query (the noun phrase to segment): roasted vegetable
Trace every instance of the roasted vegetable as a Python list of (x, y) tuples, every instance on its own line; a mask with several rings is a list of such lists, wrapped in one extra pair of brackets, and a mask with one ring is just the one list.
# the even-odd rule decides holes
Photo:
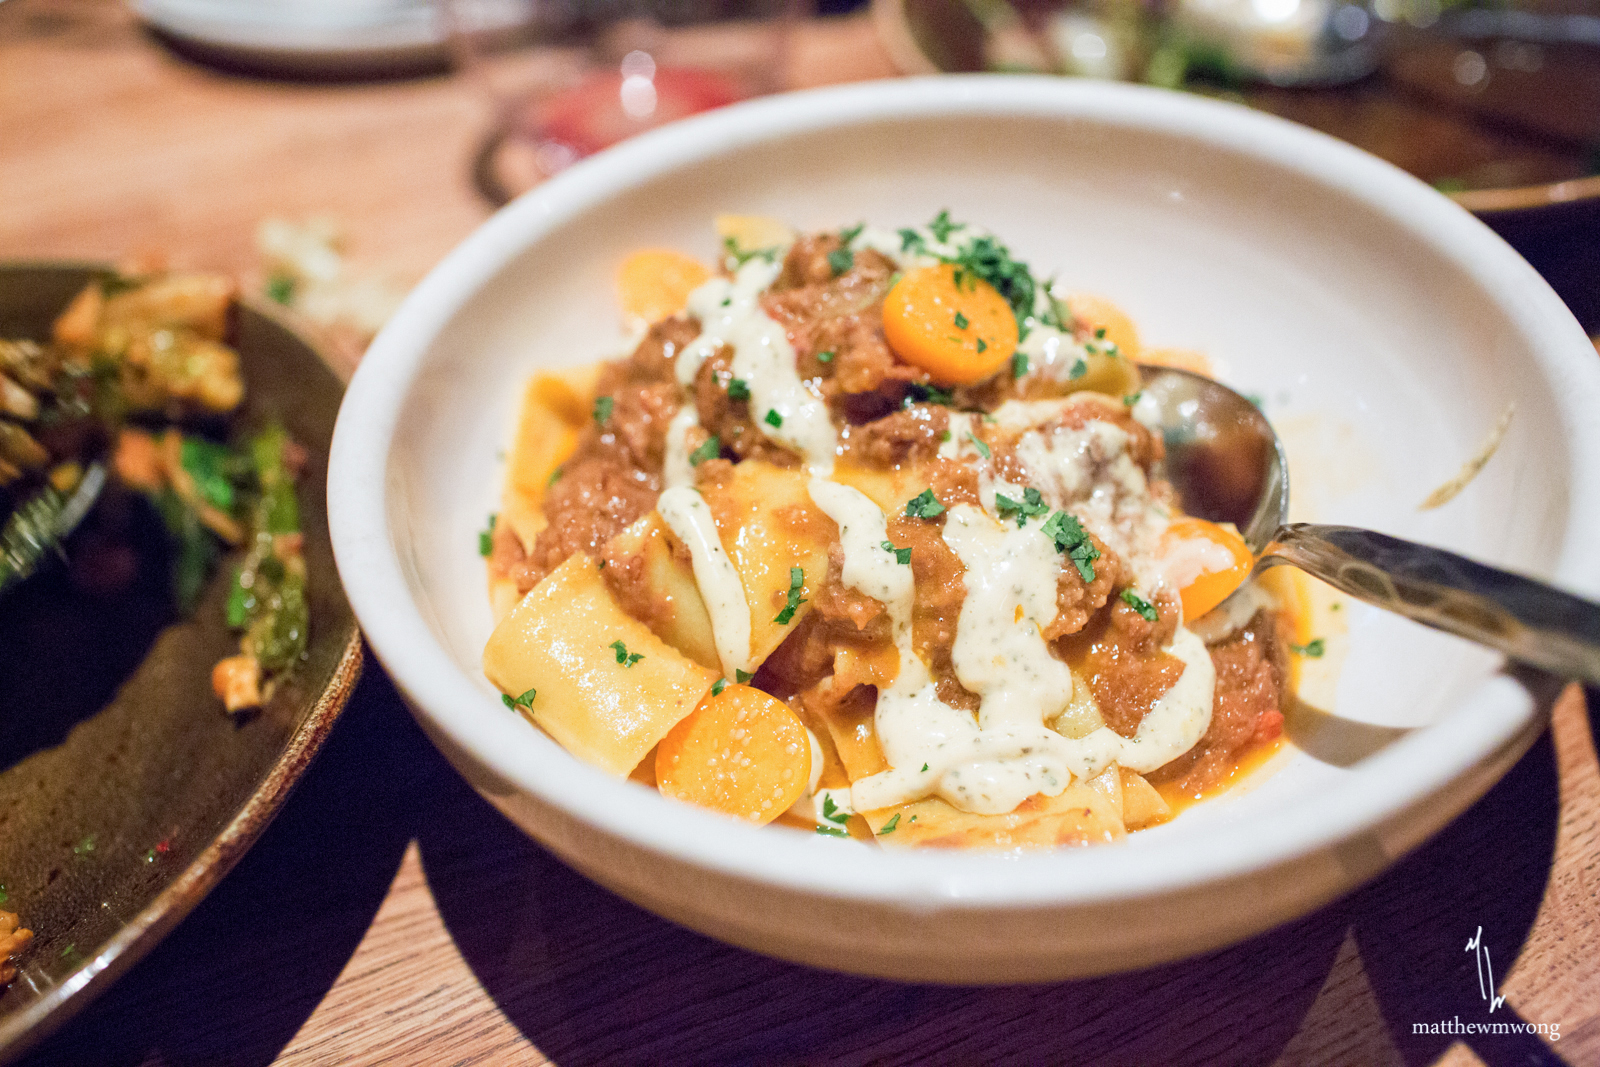
[(219, 275), (178, 274), (132, 277), (108, 272), (82, 290), (55, 322), (49, 344), (21, 339), (0, 342), (0, 593), (36, 570), (84, 514), (107, 477), (99, 458), (112, 444), (115, 477), (150, 500), (171, 540), (171, 585), (175, 603), (185, 615), (195, 609), (206, 582), (228, 549), (244, 549), (228, 602), (228, 623), (242, 631), (241, 654), (219, 665), (215, 687), (231, 711), (259, 704), (305, 653), (308, 619), (294, 482), (296, 448), (277, 425), (235, 446), (213, 438), (244, 397), (239, 357), (225, 342), (237, 286)]

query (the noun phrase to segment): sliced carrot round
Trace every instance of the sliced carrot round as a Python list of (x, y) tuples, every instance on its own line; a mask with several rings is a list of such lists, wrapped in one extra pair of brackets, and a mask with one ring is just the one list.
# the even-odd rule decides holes
[(753, 687), (730, 683), (719, 694), (709, 695), (659, 743), (656, 758), (657, 787), (667, 796), (762, 824), (777, 818), (804, 794), (810, 779), (811, 747), (803, 724), (783, 702)]
[(886, 342), (901, 359), (928, 372), (935, 382), (944, 385), (972, 384), (993, 375), (1008, 363), (1018, 344), (1018, 327), (1010, 303), (989, 283), (950, 263), (909, 270), (892, 288), (885, 300), (883, 316)]
[(617, 281), (620, 301), (625, 317), (650, 324), (672, 315), (684, 308), (690, 293), (710, 278), (710, 271), (697, 260), (673, 251), (648, 249), (632, 253), (618, 269)]
[(1178, 584), (1185, 620), (1197, 619), (1219, 605), (1247, 579), (1255, 561), (1243, 539), (1230, 529), (1199, 518), (1181, 517), (1172, 522), (1162, 537), (1162, 554), (1169, 560), (1168, 575)]

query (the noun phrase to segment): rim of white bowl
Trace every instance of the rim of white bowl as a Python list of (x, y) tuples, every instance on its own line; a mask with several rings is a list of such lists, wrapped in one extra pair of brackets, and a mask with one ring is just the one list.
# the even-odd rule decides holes
[(655, 176), (724, 152), (830, 128), (955, 114), (1096, 120), (1199, 140), (1308, 176), (1363, 203), (1442, 252), (1501, 299), (1502, 309), (1530, 341), (1540, 372), (1550, 381), (1568, 441), (1570, 512), (1554, 579), (1587, 596), (1600, 591), (1600, 555), (1582, 551), (1584, 531), (1600, 526), (1600, 431), (1584, 424), (1600, 406), (1600, 364), (1571, 314), (1541, 277), (1506, 244), (1458, 205), (1395, 167), (1331, 137), (1245, 107), (1142, 87), (1064, 79), (979, 75), (888, 81), (800, 92), (743, 103), (646, 134), (585, 161), (502, 209), (449, 254), (415, 289), (372, 345), (352, 381), (339, 416), (330, 460), (329, 509), (338, 567), (350, 601), (377, 656), (435, 729), (494, 774), (607, 834), (722, 874), (800, 892), (916, 908), (1088, 905), (1167, 893), (1261, 871), (1346, 840), (1436, 793), (1515, 742), (1536, 714), (1529, 693), (1506, 675), (1491, 675), (1438, 723), (1418, 729), (1352, 768), (1345, 780), (1271, 811), (1141, 843), (1137, 834), (1118, 846), (1014, 856), (872, 850), (752, 828), (637, 789), (571, 757), (504, 709), (445, 653), (413, 599), (388, 526), (388, 464), (399, 414), (433, 339), (470, 297), (525, 249), (571, 216)]

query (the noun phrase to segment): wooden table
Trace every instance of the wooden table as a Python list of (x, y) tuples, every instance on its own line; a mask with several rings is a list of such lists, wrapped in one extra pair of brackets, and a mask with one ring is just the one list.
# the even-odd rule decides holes
[[(587, 882), (532, 843), (477, 798), (420, 735), (379, 670), (372, 668), (318, 761), (262, 841), (197, 911), (111, 991), (37, 1051), (32, 1063), (161, 1064), (1018, 1063), (1366, 1065), (1600, 1063), (1600, 778), (1589, 716), (1576, 689), (1557, 707), (1553, 728), (1483, 802), (1371, 886), (1298, 922), (1209, 957), (1125, 976), (1045, 986), (987, 990), (912, 986), (821, 973), (747, 954), (663, 922)], [(173, 57), (115, 5), (84, 0), (12, 0), (0, 6), (0, 256), (118, 256), (160, 248), (177, 263), (253, 273), (253, 229), (262, 215), (332, 214), (349, 228), (356, 267), (411, 282), (488, 214), (469, 186), (466, 163), (488, 120), (487, 101), (463, 79), (308, 85), (225, 76)], [(891, 74), (864, 19), (808, 26), (796, 55), (796, 84)], [(1559, 1024), (1561, 1037), (1414, 1034), (1414, 1023), (1490, 1021), (1466, 942), (1481, 927), (1506, 1004), (1491, 1019)]]

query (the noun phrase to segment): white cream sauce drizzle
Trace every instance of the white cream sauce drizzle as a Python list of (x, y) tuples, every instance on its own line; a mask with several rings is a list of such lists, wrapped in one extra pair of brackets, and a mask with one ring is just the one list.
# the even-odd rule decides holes
[(940, 702), (925, 667), (903, 647), (901, 676), (879, 695), (874, 726), (891, 769), (857, 781), (851, 790), (856, 807), (865, 811), (938, 795), (959, 809), (988, 814), (1007, 813), (1032, 794), (1058, 795), (1076, 776), (1087, 781), (1114, 761), (1136, 769), (1153, 769), (1192, 747), (1209, 725), (1215, 676), (1207, 651), (1197, 638), (1180, 629), (1169, 650), (1186, 664), (1178, 684), (1157, 702), (1131, 740), (1103, 727), (1080, 739), (1069, 739), (1046, 726), (1071, 699), (1072, 683), (1069, 668), (1051, 655), (1040, 631), (1054, 619), (1056, 579), (1060, 564), (1053, 545), (1034, 525), (1005, 529), (970, 504), (951, 508), (943, 537), (966, 565), (967, 596), (960, 615), (952, 658), (958, 679), (981, 698), (978, 717)]
[(967, 437), (973, 431), (974, 417), (971, 413), (953, 411), (949, 413), (947, 426), (948, 438), (941, 442), (937, 453), (941, 458), (959, 459), (967, 449), (976, 452)]
[(1029, 357), (1029, 370), (1054, 381), (1069, 382), (1073, 380), (1073, 368), (1081, 362), (1087, 367), (1088, 352), (1083, 345), (1070, 335), (1050, 326), (1035, 325), (1019, 344), (1018, 349)]
[(676, 486), (662, 491), (656, 507), (672, 531), (690, 552), (695, 581), (710, 618), (713, 636), (724, 674), (731, 679), (737, 678), (738, 672), (755, 673), (750, 651), (751, 614), (740, 575), (723, 548), (714, 518), (702, 495), (688, 486)]
[(663, 473), (664, 486), (668, 488), (693, 485), (695, 478), (694, 466), (690, 459), (691, 450), (688, 446), (689, 431), (699, 425), (697, 408), (691, 399), (682, 405), (669, 424), (666, 436)]
[(1039, 490), (1046, 504), (1075, 514), (1085, 526), (1131, 565), (1141, 588), (1153, 588), (1161, 583), (1160, 538), (1170, 522), (1170, 512), (1151, 496), (1144, 471), (1131, 457), (1129, 433), (1109, 421), (1093, 420), (1078, 428), (1051, 427), (1047, 424), (1060, 412), (1063, 401), (1011, 402), (1004, 403), (995, 415), (1003, 429), (1020, 432), (1013, 453), (1026, 471), (1028, 484)]
[[(977, 716), (943, 703), (912, 642), (913, 571), (882, 546), (887, 537), (886, 516), (864, 493), (830, 480), (838, 436), (823, 401), (798, 377), (794, 352), (781, 326), (762, 311), (758, 297), (777, 277), (782, 265), (757, 258), (746, 263), (732, 279), (713, 278), (690, 294), (687, 310), (702, 323), (702, 333), (677, 355), (677, 381), (689, 391), (704, 361), (723, 344), (733, 349), (732, 372), (749, 386), (754, 423), (772, 440), (801, 454), (812, 474), (811, 498), (840, 527), (844, 584), (885, 603), (900, 660), (900, 674), (879, 695), (874, 725), (890, 769), (834, 793), (835, 803), (864, 811), (938, 795), (962, 810), (992, 814), (1008, 812), (1032, 794), (1058, 795), (1075, 777), (1088, 781), (1114, 761), (1138, 771), (1153, 770), (1195, 745), (1210, 723), (1215, 676), (1202, 640), (1180, 626), (1168, 651), (1186, 664), (1178, 683), (1148, 712), (1131, 740), (1103, 727), (1075, 740), (1046, 727), (1070, 701), (1074, 686), (1068, 667), (1051, 654), (1040, 632), (1054, 619), (1060, 556), (1037, 522), (1018, 529), (966, 504), (950, 508), (943, 538), (964, 564), (967, 591), (951, 656), (956, 675), (981, 701)], [(1097, 421), (1075, 431), (1041, 429), (1063, 404), (1008, 402), (995, 415), (1002, 428), (1021, 433), (1016, 454), (1050, 505), (1072, 511), (1143, 574), (1168, 516), (1149, 496), (1142, 472), (1127, 454), (1128, 435), (1113, 424)], [(739, 575), (724, 551), (710, 510), (695, 490), (686, 441), (697, 419), (690, 400), (668, 427), (666, 483), (657, 509), (690, 552), (697, 585), (710, 613), (718, 654), (727, 675), (750, 671), (750, 614)], [(1065, 376), (1084, 350), (1061, 331), (1036, 325), (1025, 348), (1042, 370)], [(902, 253), (899, 234), (864, 229), (851, 246), (877, 249), (903, 267), (935, 260), (925, 253)], [(969, 459), (973, 415), (953, 412), (940, 456)], [(1020, 500), (1024, 487), (1000, 480), (986, 462), (980, 472), (980, 498), (991, 513), (997, 490)], [(953, 255), (956, 243), (936, 243), (925, 229), (921, 234), (933, 250)], [(952, 235), (962, 245), (982, 231), (963, 229)], [(778, 427), (766, 420), (768, 410), (782, 417)]]
[(812, 478), (809, 484), (811, 499), (838, 525), (844, 561), (841, 577), (845, 585), (884, 604), (897, 625), (901, 618), (908, 622), (914, 589), (910, 564), (900, 564), (894, 553), (882, 547), (888, 539), (885, 516), (872, 500), (855, 488), (822, 478)]
[(801, 455), (811, 473), (824, 476), (832, 472), (837, 448), (837, 434), (824, 401), (799, 378), (794, 350), (782, 326), (761, 310), (759, 296), (781, 273), (781, 264), (756, 257), (740, 268), (733, 279), (713, 278), (694, 290), (688, 298), (687, 311), (701, 322), (701, 334), (677, 355), (676, 376), (683, 389), (691, 388), (705, 360), (723, 344), (733, 349), (731, 373), (749, 386), (751, 419), (762, 434)]

